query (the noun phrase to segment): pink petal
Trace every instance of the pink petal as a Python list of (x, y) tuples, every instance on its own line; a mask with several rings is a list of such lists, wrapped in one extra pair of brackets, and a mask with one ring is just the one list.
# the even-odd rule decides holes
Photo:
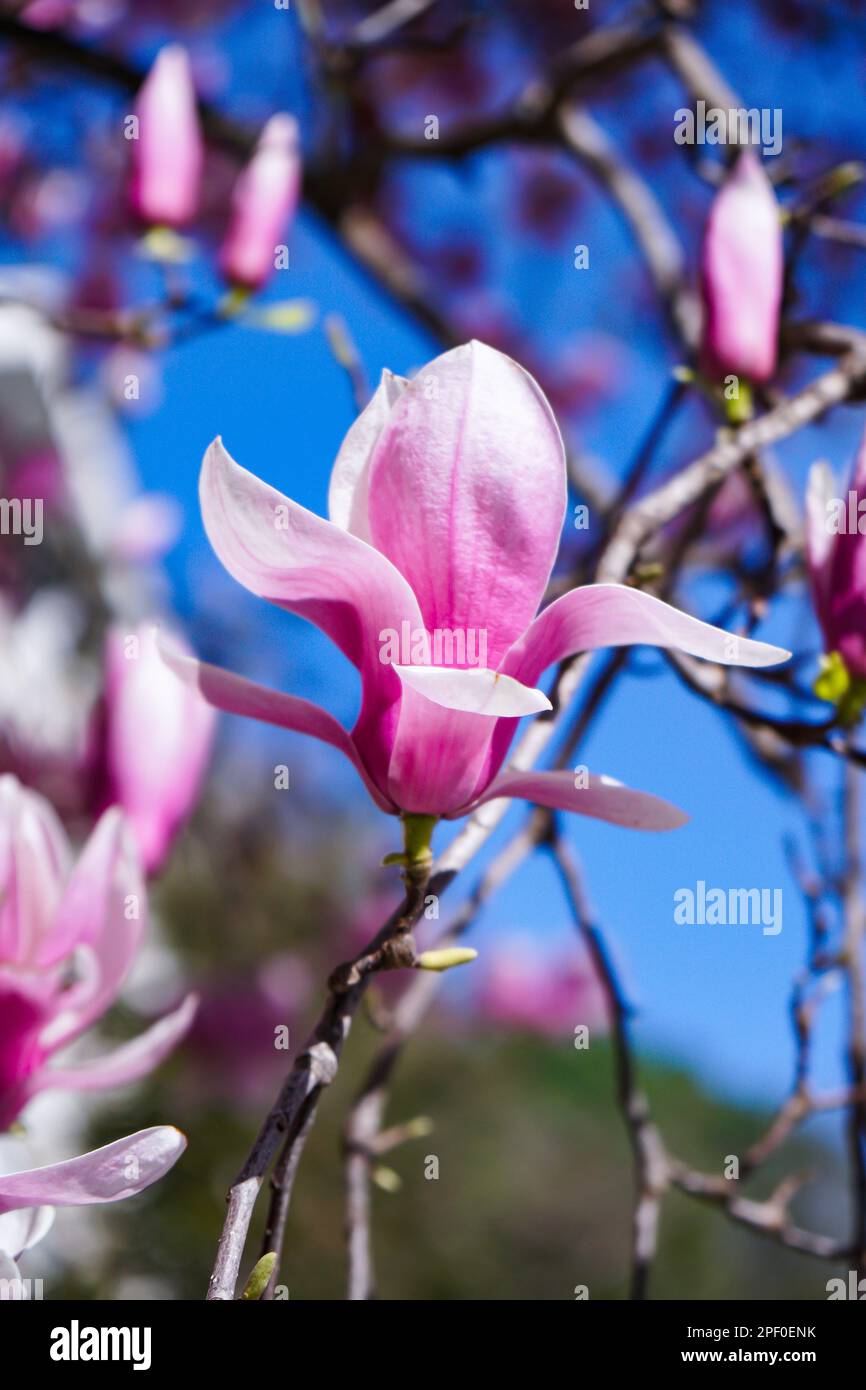
[(263, 687), (240, 676), (195, 659), (161, 640), (160, 651), (165, 662), (180, 679), (198, 689), (210, 705), (225, 712), (243, 716), (314, 737), (336, 748), (348, 757), (359, 773), (372, 797), (383, 810), (393, 812), (396, 808), (380, 792), (369, 776), (351, 736), (328, 712), (311, 702)]
[(496, 731), (502, 722), (486, 715), (449, 709), (436, 704), (407, 685), (402, 698), (389, 761), (387, 786), (390, 797), (403, 811), (448, 816), (476, 796), (489, 779), (491, 748)]
[(371, 543), (368, 512), (369, 470), (372, 454), (393, 407), (408, 384), (407, 380), (385, 369), (376, 392), (349, 429), (337, 456), (331, 476), (328, 499), (328, 514), (333, 523), (363, 540)]
[(509, 357), (475, 341), (436, 358), (408, 384), (392, 408), (370, 462), (369, 517), (373, 541), (406, 578), (419, 600), (427, 628), (485, 631), (489, 664), (494, 667), (535, 614), (548, 580), (560, 536), (566, 500), (565, 461), (560, 435), (549, 405), (535, 381)]
[(550, 701), (542, 691), (523, 685), (512, 677), (483, 668), (458, 669), (423, 665), (419, 666), (394, 666), (403, 683), (433, 703), (448, 709), (494, 717), (507, 716), (520, 717), (552, 709)]
[(363, 693), (361, 712), (354, 733), (371, 776), (383, 786), (390, 749), (386, 727), (390, 709), (400, 700), (401, 687), (398, 675), (379, 659), (383, 632), (401, 631), (404, 620), (414, 632), (423, 627), (418, 603), (408, 584), (386, 558), (358, 538), (303, 508), (237, 465), (217, 439), (206, 452), (201, 479), (201, 498), (204, 523), (213, 548), (228, 571), (249, 590), (313, 622), (325, 631), (361, 673)]
[[(866, 497), (866, 435), (858, 452), (849, 486), (842, 495), (844, 510), (838, 534), (831, 534), (823, 567), (813, 566), (812, 552), (817, 540), (818, 520), (807, 521), (807, 541), (818, 615), (823, 629), (826, 649), (840, 653), (852, 675), (860, 679), (866, 678), (866, 542), (860, 531), (860, 507)], [(856, 495), (857, 517), (854, 525), (850, 525), (850, 491)], [(825, 510), (824, 523), (826, 529), (827, 519)], [(814, 511), (815, 501), (813, 497), (811, 505)]]
[(827, 506), (828, 502), (839, 495), (836, 483), (828, 462), (822, 461), (814, 464), (809, 472), (806, 492), (805, 515), (805, 534), (808, 563), (819, 615), (824, 612), (825, 602), (828, 597), (829, 569), (837, 537), (830, 530)]
[(42, 1041), (53, 1049), (72, 1039), (106, 1011), (116, 997), (134, 957), (148, 919), (148, 900), (132, 836), (118, 809), (110, 809), (101, 818), (85, 846), (70, 878), (58, 915), (61, 928), (54, 937), (55, 959), (63, 959), (74, 946), (92, 951), (98, 968), (86, 995), (75, 994), (75, 1006), (56, 1018)]
[(22, 787), (16, 778), (8, 774), (0, 777), (0, 960), (21, 966), (40, 964), (52, 957), (52, 937), (56, 914), (70, 865), (70, 852), (65, 832), (52, 806), (41, 796)]
[(594, 584), (575, 589), (559, 598), (541, 613), (507, 655), (502, 668), (526, 684), (535, 684), (544, 670), (569, 655), (605, 647), (641, 644), (671, 648), (723, 664), (758, 667), (777, 664), (788, 659), (791, 653), (769, 644), (733, 634), (697, 619), (640, 590), (617, 584)]
[[(0, 1215), (0, 1261), (4, 1252), (16, 1259), (25, 1251), (39, 1243), (49, 1231), (53, 1223), (55, 1214), (53, 1206), (40, 1206), (20, 1209)], [(2, 1265), (0, 1265), (0, 1277), (3, 1277)]]
[(651, 794), (635, 791), (609, 777), (588, 774), (588, 786), (575, 786), (575, 773), (567, 770), (546, 772), (506, 770), (495, 779), (475, 802), (475, 806), (502, 797), (526, 799), (539, 805), (574, 812), (628, 828), (657, 831), (678, 828), (687, 822), (688, 816), (673, 805)]
[(177, 1161), (186, 1147), (185, 1136), (172, 1126), (159, 1126), (144, 1130), (79, 1157), (37, 1169), (0, 1176), (0, 1213), (35, 1206), (74, 1206), (117, 1201), (137, 1194), (165, 1175)]
[(190, 1027), (198, 1005), (198, 997), (190, 993), (176, 1010), (161, 1019), (136, 1038), (105, 1055), (65, 1067), (44, 1068), (33, 1077), (27, 1089), (30, 1096), (44, 1090), (59, 1089), (85, 1092), (127, 1085), (150, 1073), (171, 1053)]
[[(192, 688), (179, 684), (158, 654), (153, 625), (141, 624), (130, 633), (114, 626), (107, 636), (105, 651), (106, 685), (106, 757), (110, 798), (122, 809), (133, 830), (146, 872), (154, 873), (163, 865), (175, 838), (197, 801), (210, 755), (215, 721), (211, 707)], [(185, 644), (175, 635), (173, 641), (181, 650)]]

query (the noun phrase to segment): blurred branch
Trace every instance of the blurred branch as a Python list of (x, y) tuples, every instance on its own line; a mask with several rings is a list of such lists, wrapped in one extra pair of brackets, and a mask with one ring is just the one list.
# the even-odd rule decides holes
[[(376, 1055), (349, 1112), (344, 1129), (346, 1204), (346, 1226), (349, 1262), (348, 1297), (351, 1302), (374, 1298), (374, 1279), (370, 1226), (370, 1182), (371, 1160), (380, 1150), (378, 1145), (390, 1081), (406, 1045), (418, 1027), (440, 987), (442, 975), (427, 972), (412, 980), (395, 1008), (388, 1035)], [(486, 904), (540, 842), (546, 831), (548, 812), (535, 809), (518, 835), (512, 837), (491, 863), (436, 946), (448, 947), (462, 938), (474, 924)]]
[(563, 104), (557, 117), (566, 147), (596, 178), (618, 208), (632, 231), (660, 298), (667, 310), (681, 340), (688, 347), (694, 347), (697, 340), (699, 317), (697, 301), (685, 282), (685, 258), (680, 244), (649, 184), (626, 165), (600, 127), (588, 113), (572, 104)]
[(733, 432), (724, 431), (716, 445), (630, 509), (619, 525), (601, 561), (598, 578), (608, 582), (625, 582), (643, 544), (654, 534), (732, 473), (752, 454), (783, 439), (819, 419), (833, 406), (853, 398), (866, 389), (866, 352), (858, 348), (845, 354), (836, 365), (794, 396)]
[(763, 1201), (748, 1199), (738, 1194), (735, 1181), (703, 1174), (675, 1161), (671, 1171), (671, 1184), (685, 1194), (718, 1206), (729, 1219), (788, 1248), (828, 1261), (837, 1261), (847, 1258), (851, 1253), (849, 1247), (831, 1237), (805, 1230), (791, 1221), (787, 1208), (788, 1202), (803, 1180), (786, 1179), (771, 1197)]
[(810, 229), (813, 233), (825, 239), (844, 245), (861, 249), (866, 249), (866, 225), (848, 220), (821, 215), (812, 218), (809, 223)]
[(340, 314), (332, 313), (325, 318), (324, 326), (329, 345), (336, 361), (344, 370), (348, 378), (356, 410), (360, 415), (370, 399), (370, 387), (364, 366), (356, 345), (345, 320)]
[(558, 827), (558, 821), (553, 816), (547, 845), (558, 871), (577, 930), (586, 947), (605, 996), (614, 1049), (618, 1101), (632, 1146), (635, 1176), (635, 1202), (633, 1216), (631, 1299), (642, 1300), (647, 1298), (649, 1279), (656, 1250), (661, 1202), (669, 1182), (669, 1162), (661, 1136), (651, 1117), (648, 1101), (639, 1088), (636, 1066), (632, 1051), (629, 1027), (632, 1010), (624, 995), (603, 935), (591, 916), (579, 867)]
[(354, 26), (351, 36), (352, 44), (364, 47), (380, 43), (392, 37), (397, 31), (434, 8), (438, 0), (390, 0), (386, 4), (361, 20)]

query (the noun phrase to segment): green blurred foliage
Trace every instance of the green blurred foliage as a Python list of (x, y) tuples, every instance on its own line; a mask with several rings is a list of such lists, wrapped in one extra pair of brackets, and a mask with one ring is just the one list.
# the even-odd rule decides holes
[[(374, 1240), (379, 1298), (391, 1300), (573, 1300), (575, 1285), (588, 1285), (591, 1300), (627, 1297), (632, 1185), (631, 1153), (616, 1102), (611, 1043), (595, 1035), (588, 1050), (576, 1050), (571, 1035), (557, 1041), (507, 1033), (451, 1006), (433, 1011), (398, 1067), (387, 1124), (429, 1115), (434, 1133), (401, 1145), (384, 1160), (402, 1179), (395, 1194), (374, 1189)], [(47, 1291), (50, 1297), (114, 1299), (140, 1286), (150, 1298), (201, 1299), (206, 1289), (228, 1188), (279, 1085), (290, 1054), (274, 1050), (273, 1019), (253, 1006), (253, 1024), (234, 1034), (231, 1008), (226, 1011), (225, 1036), (193, 1037), (146, 1084), (101, 1104), (88, 1139), (95, 1145), (146, 1125), (174, 1121), (188, 1134), (189, 1149), (174, 1171), (155, 1188), (102, 1214), (107, 1240), (100, 1259), (68, 1270)], [(293, 1052), (317, 1011), (325, 979), (336, 963), (361, 943), (347, 925), (369, 898), (350, 891), (384, 846), (359, 845), (356, 828), (333, 819), (328, 829), (249, 812), (239, 830), (205, 811), (154, 897), (164, 931), (192, 984), (230, 1000), (267, 957), (290, 950), (309, 966), (314, 986), (302, 1017), (287, 1010)], [(675, 1193), (665, 1203), (652, 1296), (671, 1299), (822, 1299), (834, 1267), (782, 1248), (728, 1221), (719, 1211)], [(292, 1300), (342, 1299), (345, 1291), (344, 1196), (341, 1157), (341, 1124), (382, 1036), (375, 1022), (384, 1005), (382, 998), (357, 1019), (336, 1082), (324, 1098), (296, 1183), (281, 1279)], [(744, 1153), (770, 1117), (722, 1103), (685, 1071), (645, 1059), (641, 1077), (671, 1151), (707, 1172), (721, 1174), (726, 1155)], [(802, 1140), (791, 1144), (749, 1188), (750, 1195), (767, 1195), (781, 1175), (799, 1170), (815, 1175), (793, 1205), (801, 1224), (828, 1232), (842, 1229), (842, 1184), (833, 1150)], [(115, 1011), (111, 1023), (124, 1035), (142, 1026), (127, 1010)], [(244, 1279), (258, 1256), (264, 1201), (248, 1249)], [(393, 870), (367, 881), (374, 895), (396, 888)], [(429, 1156), (438, 1158), (439, 1178), (426, 1177)]]
[[(630, 1235), (631, 1173), (629, 1149), (613, 1099), (610, 1046), (601, 1040), (585, 1052), (525, 1036), (445, 1030), (442, 1018), (408, 1051), (389, 1114), (396, 1121), (424, 1113), (434, 1119), (433, 1135), (406, 1143), (386, 1158), (403, 1180), (395, 1195), (374, 1191), (374, 1235), (380, 1298), (412, 1300), (570, 1300), (577, 1284), (587, 1284), (592, 1299), (624, 1298)], [(259, 1114), (207, 1103), (178, 1116), (191, 1144), (179, 1167), (157, 1189), (111, 1212), (112, 1251), (95, 1279), (80, 1270), (57, 1295), (112, 1298), (120, 1276), (132, 1272), (166, 1282), (166, 1297), (202, 1298), (223, 1212), (223, 1195), (254, 1133)], [(787, 1250), (730, 1223), (714, 1209), (674, 1194), (666, 1202), (652, 1295), (662, 1298), (821, 1299), (833, 1268)], [(361, 1021), (350, 1043), (345, 1070), (325, 1100), (297, 1180), (282, 1277), (292, 1299), (341, 1299), (345, 1280), (340, 1123), (376, 1040), (370, 1025)], [(704, 1094), (685, 1073), (654, 1065), (645, 1068), (651, 1098), (674, 1150), (710, 1171), (720, 1172), (725, 1154), (743, 1152), (766, 1117), (725, 1106)], [(101, 1140), (127, 1125), (155, 1123), (173, 1109), (185, 1062), (180, 1058), (133, 1105), (107, 1113), (95, 1137)], [(801, 1143), (786, 1151), (786, 1166), (832, 1174), (831, 1156)], [(796, 1212), (804, 1224), (827, 1219), (827, 1186), (801, 1198)], [(424, 1176), (431, 1154), (439, 1158), (439, 1179)], [(756, 1191), (771, 1191), (772, 1169), (762, 1176)], [(254, 1238), (250, 1247), (250, 1266), (259, 1250)]]

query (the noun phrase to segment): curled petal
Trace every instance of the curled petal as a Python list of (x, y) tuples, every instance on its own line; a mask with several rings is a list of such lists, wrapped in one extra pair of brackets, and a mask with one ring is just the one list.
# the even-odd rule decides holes
[(148, 919), (147, 896), (132, 836), (120, 812), (115, 808), (104, 813), (91, 835), (71, 875), (58, 914), (60, 926), (53, 941), (56, 959), (64, 958), (76, 946), (94, 954), (96, 966), (87, 993), (75, 992), (75, 1007), (56, 1017), (50, 1028), (50, 1047), (55, 1048), (77, 1036), (113, 1002), (132, 962)]
[[(419, 607), (408, 584), (385, 557), (346, 531), (306, 510), (235, 463), (217, 438), (206, 453), (201, 476), (201, 499), (204, 524), (213, 548), (227, 570), (250, 591), (304, 617), (321, 627), (360, 671), (378, 661), (381, 631), (399, 628), (404, 619), (414, 628), (421, 627)], [(376, 672), (380, 680), (388, 673)]]
[(387, 768), (387, 740), (381, 731), (402, 690), (398, 676), (378, 659), (384, 633), (402, 630), (404, 620), (413, 631), (423, 627), (418, 603), (407, 582), (384, 555), (341, 528), (314, 515), (237, 465), (217, 439), (206, 452), (200, 486), (204, 524), (213, 548), (227, 570), (250, 591), (309, 620), (324, 630), (361, 673), (363, 698), (355, 734), (365, 739), (365, 764), (380, 786)]
[[(4, 1254), (15, 1260), (25, 1251), (40, 1242), (52, 1227), (55, 1213), (52, 1206), (38, 1206), (6, 1213), (0, 1217), (0, 1261)], [(0, 1277), (3, 1277), (2, 1265), (0, 1267)]]
[(757, 668), (785, 662), (791, 654), (782, 648), (733, 634), (695, 618), (649, 594), (624, 585), (603, 583), (584, 586), (565, 594), (543, 611), (509, 653), (502, 667), (526, 684), (534, 684), (546, 668), (575, 653), (606, 647), (642, 644), (675, 649), (723, 664)]
[(31, 1095), (45, 1089), (61, 1089), (85, 1092), (126, 1085), (138, 1080), (153, 1070), (170, 1054), (189, 1028), (198, 1004), (197, 996), (189, 994), (177, 1009), (154, 1024), (141, 1035), (104, 1056), (91, 1059), (66, 1067), (44, 1068), (33, 1077), (28, 1089)]
[(0, 1213), (33, 1206), (74, 1206), (118, 1201), (137, 1194), (165, 1175), (177, 1161), (186, 1147), (186, 1137), (173, 1126), (159, 1126), (143, 1130), (84, 1155), (45, 1167), (0, 1176)]
[(573, 812), (628, 828), (657, 831), (678, 828), (688, 821), (688, 816), (672, 804), (651, 794), (633, 790), (610, 777), (588, 774), (586, 786), (570, 770), (542, 772), (507, 770), (498, 776), (475, 802), (475, 806), (502, 797), (525, 799), (542, 806)]
[(519, 717), (552, 709), (551, 702), (542, 691), (523, 685), (513, 677), (482, 668), (459, 669), (419, 665), (395, 667), (403, 683), (436, 704), (448, 709), (496, 717), (505, 716)]
[(361, 776), (371, 796), (384, 811), (393, 812), (396, 808), (378, 789), (368, 774), (350, 734), (326, 711), (312, 702), (261, 686), (240, 676), (189, 656), (160, 639), (160, 650), (164, 660), (180, 679), (197, 688), (210, 705), (225, 712), (243, 716), (314, 737), (338, 749), (351, 761)]

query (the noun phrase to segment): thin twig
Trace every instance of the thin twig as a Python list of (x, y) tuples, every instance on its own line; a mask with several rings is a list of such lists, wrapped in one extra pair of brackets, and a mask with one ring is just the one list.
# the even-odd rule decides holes
[[(409, 1038), (413, 1035), (432, 1002), (442, 977), (431, 972), (412, 980), (394, 1012), (389, 1033), (372, 1062), (351, 1109), (344, 1130), (347, 1242), (349, 1259), (348, 1300), (359, 1301), (373, 1299), (375, 1287), (370, 1228), (370, 1180), (371, 1158), (377, 1151), (390, 1080)], [(448, 946), (461, 939), (474, 923), (484, 906), (535, 848), (546, 829), (547, 812), (536, 810), (530, 815), (522, 830), (505, 845), (490, 865), (436, 946)]]

